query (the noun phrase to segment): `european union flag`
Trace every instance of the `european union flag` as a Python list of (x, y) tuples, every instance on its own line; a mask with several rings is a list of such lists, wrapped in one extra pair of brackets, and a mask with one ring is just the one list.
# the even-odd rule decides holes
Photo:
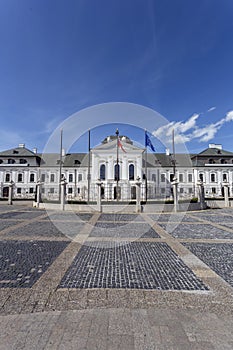
[(152, 151), (155, 152), (155, 149), (146, 131), (145, 136), (145, 144), (146, 148), (148, 145)]

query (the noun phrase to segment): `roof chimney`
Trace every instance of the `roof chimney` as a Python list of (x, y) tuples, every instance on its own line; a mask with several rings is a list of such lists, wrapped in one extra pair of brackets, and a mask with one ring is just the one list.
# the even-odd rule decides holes
[(24, 143), (20, 143), (18, 147), (21, 148), (25, 148), (25, 144)]
[(66, 149), (62, 148), (62, 156), (65, 156), (66, 154), (65, 150)]
[(169, 156), (170, 155), (170, 151), (169, 148), (166, 148), (166, 155)]
[(33, 149), (33, 153), (37, 154), (37, 148), (35, 146)]

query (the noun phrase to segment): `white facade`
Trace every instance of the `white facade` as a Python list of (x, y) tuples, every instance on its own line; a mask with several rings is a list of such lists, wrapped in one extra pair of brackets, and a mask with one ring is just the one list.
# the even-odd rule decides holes
[[(102, 182), (102, 198), (107, 201), (116, 200), (116, 186), (120, 186), (120, 200), (126, 200), (135, 199), (136, 193), (136, 179), (140, 177), (142, 199), (146, 199), (146, 187), (147, 189), (147, 200), (153, 200), (163, 198), (172, 198), (171, 182), (173, 177), (173, 170), (170, 154), (145, 153), (145, 149), (134, 145), (132, 141), (126, 137), (120, 137), (120, 147), (117, 143), (115, 135), (107, 138), (100, 145), (92, 149), (90, 155), (81, 153), (63, 155), (61, 171), (67, 182), (67, 198), (82, 201), (96, 201), (96, 183), (99, 178)], [(38, 179), (42, 182), (42, 196), (49, 200), (58, 199), (59, 193), (60, 171), (59, 154), (47, 155), (41, 155), (26, 149), (23, 144), (14, 149), (6, 151), (0, 153), (0, 198), (7, 197), (10, 181), (14, 182), (14, 198), (34, 198)], [(229, 194), (233, 197), (233, 153), (224, 151), (217, 145), (211, 145), (208, 149), (196, 155), (176, 155), (176, 171), (175, 175), (179, 182), (178, 191), (180, 199), (190, 198), (197, 195), (197, 182), (201, 179), (204, 184), (206, 197), (221, 197), (223, 192), (223, 182), (227, 181), (229, 185)], [(119, 169), (119, 177), (117, 180), (117, 165)], [(90, 181), (88, 181), (88, 173), (90, 173)]]

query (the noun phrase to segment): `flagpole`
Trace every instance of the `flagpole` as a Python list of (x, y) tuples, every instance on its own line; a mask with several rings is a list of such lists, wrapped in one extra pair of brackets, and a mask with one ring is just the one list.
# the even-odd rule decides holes
[(173, 173), (175, 179), (176, 168), (176, 164), (175, 153), (175, 149), (174, 134), (174, 130), (173, 128), (172, 134), (172, 138), (173, 152)]
[(147, 203), (147, 194), (148, 190), (147, 185), (147, 142), (146, 138), (147, 134), (147, 130), (145, 128), (145, 200)]
[(117, 175), (116, 178), (117, 183), (116, 192), (116, 198), (118, 202), (119, 199), (119, 191), (118, 187), (119, 181), (119, 144), (118, 146), (119, 140), (119, 131), (117, 127), (116, 131), (117, 141), (117, 157), (116, 170), (117, 168), (116, 175)]
[(62, 144), (63, 140), (62, 141), (63, 137), (63, 129), (61, 129), (60, 132), (60, 154), (59, 169), (59, 203), (61, 200), (61, 182), (62, 166), (62, 146), (63, 148)]
[(89, 205), (90, 197), (90, 149), (91, 151), (90, 142), (90, 128), (88, 131), (88, 176), (87, 174), (88, 180), (88, 199), (87, 201)]

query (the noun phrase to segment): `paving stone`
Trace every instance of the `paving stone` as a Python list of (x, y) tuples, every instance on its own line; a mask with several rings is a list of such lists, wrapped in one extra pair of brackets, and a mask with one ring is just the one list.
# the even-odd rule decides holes
[(124, 221), (129, 222), (140, 221), (144, 221), (144, 219), (141, 215), (137, 214), (133, 214), (115, 213), (112, 214), (104, 213), (100, 215), (99, 220), (100, 221), (108, 221), (119, 222)]
[(142, 238), (158, 238), (160, 237), (156, 231), (149, 225), (145, 223), (135, 223), (129, 222), (131, 223), (123, 224), (119, 225), (118, 223), (108, 222), (97, 222), (94, 227), (90, 234), (90, 237), (113, 237)]
[(219, 243), (214, 244), (210, 243), (183, 243), (184, 247), (185, 246), (194, 254), (212, 269), (233, 287), (233, 244)]
[(208, 289), (192, 272), (166, 243), (134, 242), (120, 246), (112, 242), (111, 248), (107, 245), (104, 247), (105, 242), (92, 242), (91, 246), (86, 245), (81, 247), (72, 264), (63, 278), (60, 284), (60, 288), (118, 288), (174, 290), (206, 290)]
[(55, 220), (64, 221), (71, 221), (80, 222), (84, 221), (85, 222), (89, 221), (92, 217), (93, 215), (89, 213), (85, 213), (67, 212), (59, 212), (53, 213), (47, 212), (49, 216), (44, 219), (50, 219), (51, 221)]
[(194, 220), (194, 219), (186, 214), (181, 214), (175, 213), (177, 214), (172, 213), (168, 214), (160, 213), (162, 214), (148, 214), (148, 215), (153, 221), (158, 222), (178, 222), (176, 223), (185, 222), (193, 222)]
[(0, 223), (0, 231), (4, 229), (20, 223), (22, 221), (16, 220), (11, 221), (7, 220), (2, 220), (0, 219), (1, 220)]
[(198, 238), (207, 239), (233, 239), (233, 233), (229, 232), (226, 230), (207, 224), (186, 224), (182, 223), (178, 225), (175, 225), (171, 223), (166, 224), (164, 223), (159, 223), (159, 225), (174, 237), (177, 238), (190, 238), (194, 239)]
[(72, 238), (76, 236), (83, 227), (84, 225), (83, 223), (67, 222), (59, 222), (53, 223), (49, 221), (38, 221), (35, 223), (31, 223), (25, 226), (17, 228), (18, 229), (12, 230), (6, 234), (6, 237), (19, 236), (24, 236), (33, 237), (37, 236), (42, 237), (65, 237)]
[(29, 210), (27, 211), (17, 211), (6, 213), (1, 213), (0, 215), (0, 219), (22, 219), (29, 220), (37, 217), (47, 213), (43, 210)]
[(32, 286), (48, 268), (52, 263), (68, 244), (68, 242), (38, 241), (0, 241), (0, 288), (13, 287), (23, 288), (32, 287)]

